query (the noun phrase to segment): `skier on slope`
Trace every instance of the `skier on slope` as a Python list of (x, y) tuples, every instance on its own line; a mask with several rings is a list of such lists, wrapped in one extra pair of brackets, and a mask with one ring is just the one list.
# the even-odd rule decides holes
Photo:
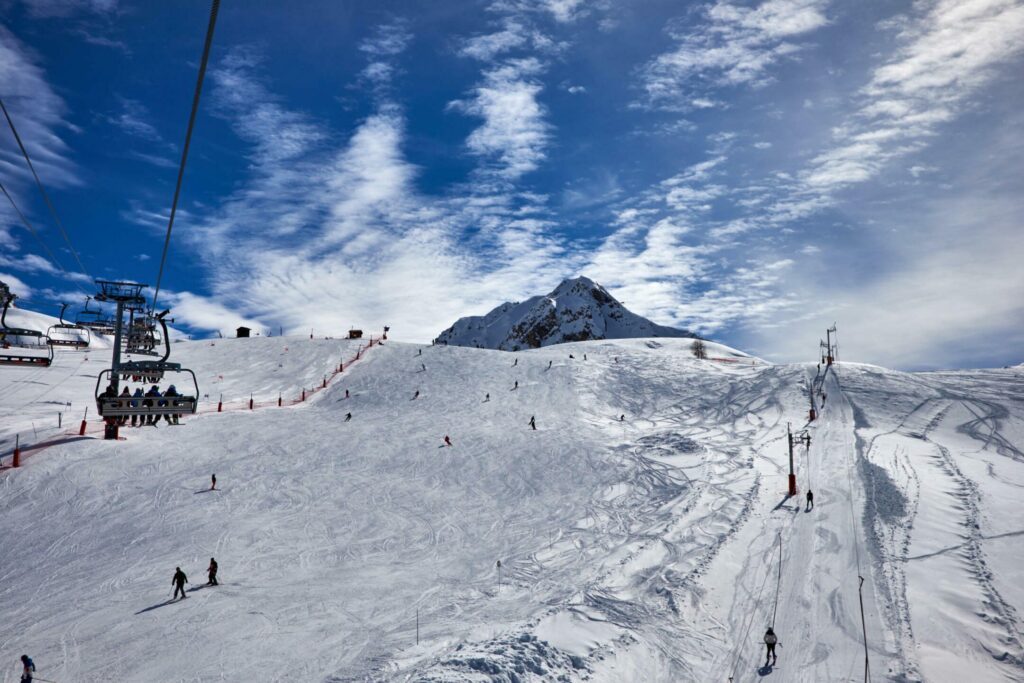
[(449, 436), (445, 434), (444, 438), (444, 442), (446, 446), (452, 446), (452, 443)]
[(215, 490), (216, 488), (216, 483), (217, 479), (215, 473), (211, 475), (211, 485), (210, 490)]
[(513, 367), (517, 366), (518, 362), (518, 358), (515, 358), (514, 360)]
[(814, 498), (812, 490), (808, 489), (807, 494), (806, 492), (807, 507), (808, 511), (814, 507)]
[(219, 585), (217, 579), (217, 575), (218, 565), (215, 559), (212, 556), (210, 559), (210, 563), (208, 567), (208, 585), (215, 586)]
[(534, 430), (536, 430), (535, 416), (531, 416), (529, 423), (529, 426)]
[(514, 388), (512, 389), (516, 390), (518, 387), (518, 380), (515, 380), (514, 384)]
[(344, 421), (346, 422), (351, 421), (352, 417), (352, 413), (351, 412), (347, 412)]
[(180, 591), (182, 600), (187, 598), (184, 588), (184, 584), (188, 582), (187, 577), (179, 567), (176, 567), (176, 571), (172, 579), (172, 583), (175, 587), (174, 594), (172, 599), (176, 599)]
[(421, 369), (424, 373), (426, 371), (425, 364), (421, 363)]
[(549, 360), (548, 370), (549, 369), (551, 369), (553, 361), (551, 360)]
[(419, 390), (416, 390), (413, 397), (413, 400), (417, 399), (420, 394)]
[(33, 661), (28, 655), (22, 655), (20, 659), (22, 663), (23, 669), (20, 680), (23, 683), (30, 683), (33, 679), (33, 673), (37, 670)]
[(771, 664), (774, 665), (777, 660), (777, 656), (775, 653), (775, 648), (778, 643), (777, 637), (772, 628), (769, 626), (764, 637), (764, 642), (766, 645), (767, 650), (765, 666), (769, 665), (769, 659), (771, 659)]
[(489, 393), (486, 393), (485, 396), (485, 402), (489, 402), (490, 401), (490, 397)]

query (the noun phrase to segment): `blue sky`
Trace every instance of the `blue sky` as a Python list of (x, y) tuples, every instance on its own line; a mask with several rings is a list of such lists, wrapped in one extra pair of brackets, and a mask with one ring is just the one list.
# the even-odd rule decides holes
[[(905, 368), (998, 365), (1024, 360), (1024, 175), (1021, 170), (1024, 91), (1024, 3), (1004, 0), (677, 2), (609, 0), (493, 0), (489, 2), (227, 2), (222, 7), (163, 286), (179, 326), (204, 335), (243, 322), (294, 331), (392, 327), (397, 338), (426, 341), (459, 317), (551, 290), (563, 277), (584, 274), (600, 282), (634, 311), (777, 360), (811, 360), (826, 326), (838, 321), (843, 358)], [(151, 3), (122, 0), (0, 0), (0, 90), (89, 275), (154, 282), (209, 9), (208, 2)], [(91, 284), (76, 269), (7, 131), (0, 135), (0, 177), (60, 264), (18, 223), (8, 204), (0, 205), (0, 278), (14, 285), (30, 308), (56, 313), (58, 301), (81, 303)]]

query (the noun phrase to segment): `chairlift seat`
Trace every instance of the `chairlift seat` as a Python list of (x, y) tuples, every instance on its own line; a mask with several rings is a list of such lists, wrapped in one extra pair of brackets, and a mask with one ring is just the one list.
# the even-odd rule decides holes
[(177, 396), (175, 397), (101, 397), (97, 400), (97, 407), (100, 415), (104, 418), (114, 417), (179, 415), (196, 413), (198, 401), (196, 396)]

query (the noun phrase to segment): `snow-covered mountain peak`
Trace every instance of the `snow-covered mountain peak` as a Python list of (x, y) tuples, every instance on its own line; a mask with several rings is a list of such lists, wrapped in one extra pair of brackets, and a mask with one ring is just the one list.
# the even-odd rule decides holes
[(689, 331), (658, 325), (628, 310), (601, 285), (584, 276), (564, 280), (547, 295), (534, 297), (518, 303), (506, 302), (483, 316), (462, 317), (451, 327), (440, 334), (437, 341), (453, 345), (499, 349), (512, 351), (574, 341), (647, 337), (695, 337)]

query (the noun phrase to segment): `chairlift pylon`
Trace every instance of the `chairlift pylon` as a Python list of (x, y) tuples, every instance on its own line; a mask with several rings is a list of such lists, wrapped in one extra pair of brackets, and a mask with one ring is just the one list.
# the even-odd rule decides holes
[[(97, 301), (109, 301), (117, 303), (115, 318), (115, 341), (111, 367), (98, 374), (95, 392), (98, 412), (107, 424), (106, 438), (117, 439), (117, 428), (132, 416), (160, 418), (166, 416), (176, 418), (184, 414), (194, 414), (198, 406), (199, 390), (195, 372), (176, 363), (169, 362), (171, 350), (166, 320), (167, 310), (155, 315), (146, 312), (142, 291), (147, 285), (125, 282), (97, 281), (103, 291), (96, 297)], [(128, 341), (135, 320), (142, 321), (139, 330), (152, 330), (151, 340), (157, 340), (156, 326), (159, 325), (164, 349), (160, 360), (137, 360), (121, 361), (122, 345), (127, 353), (141, 353), (128, 349)], [(191, 380), (190, 394), (178, 391), (175, 384), (169, 384), (168, 389), (173, 386), (176, 390), (173, 395), (167, 396), (167, 389), (160, 391), (157, 386), (166, 380), (168, 374), (178, 375), (185, 381)], [(121, 381), (152, 386), (149, 392), (143, 391), (144, 396), (120, 396)], [(154, 342), (153, 352), (142, 355), (157, 355)], [(132, 317), (125, 321), (126, 308)], [(101, 391), (105, 379), (106, 387)]]

